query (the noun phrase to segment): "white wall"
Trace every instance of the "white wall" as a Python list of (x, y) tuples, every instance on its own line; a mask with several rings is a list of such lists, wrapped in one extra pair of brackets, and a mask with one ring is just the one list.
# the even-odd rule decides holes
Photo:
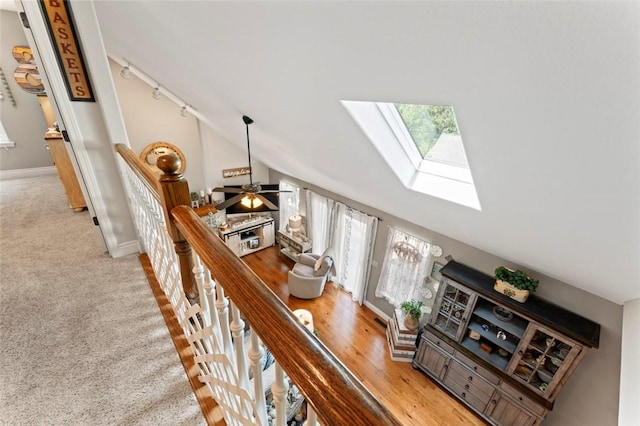
[(44, 135), (47, 130), (47, 124), (36, 96), (23, 90), (16, 82), (14, 78), (14, 72), (19, 64), (12, 55), (12, 47), (17, 46), (29, 46), (18, 15), (16, 12), (0, 10), (0, 64), (17, 105), (17, 109), (12, 106), (9, 97), (5, 94), (4, 100), (0, 102), (0, 119), (10, 139), (16, 143), (16, 148), (0, 149), (0, 167), (2, 171), (52, 166), (53, 162), (45, 144)]
[[(147, 145), (160, 141), (168, 142), (180, 148), (187, 160), (184, 176), (190, 183), (191, 189), (201, 189), (204, 184), (204, 178), (201, 147), (197, 121), (193, 116), (181, 117), (180, 112), (180, 107), (163, 96), (157, 100), (152, 98), (152, 89), (132, 73), (128, 79), (120, 78), (122, 67), (110, 59), (109, 63), (127, 134), (130, 148), (139, 155)], [(126, 141), (114, 141), (114, 143), (126, 143)]]
[(640, 424), (640, 370), (637, 365), (640, 359), (640, 340), (638, 336), (640, 333), (640, 298), (627, 302), (624, 306), (622, 334), (621, 377), (620, 385), (619, 426), (634, 426)]
[[(180, 114), (181, 106), (163, 96), (157, 100), (152, 97), (152, 88), (132, 73), (127, 80), (120, 76), (122, 67), (114, 61), (109, 61), (110, 68), (126, 129), (129, 144), (132, 150), (139, 154), (149, 144), (160, 141), (170, 142), (180, 148), (187, 160), (187, 166), (184, 175), (189, 182), (190, 189), (197, 192), (210, 188), (227, 185), (241, 185), (249, 182), (249, 176), (242, 176), (227, 178), (222, 178), (222, 169), (248, 166), (246, 139), (230, 142), (214, 130), (201, 123), (191, 115), (183, 118)], [(268, 183), (268, 168), (252, 157), (254, 181)], [(237, 119), (238, 133), (244, 135), (244, 124), (239, 113)], [(224, 200), (224, 193), (216, 193), (216, 199)], [(153, 78), (153, 70), (142, 71)]]

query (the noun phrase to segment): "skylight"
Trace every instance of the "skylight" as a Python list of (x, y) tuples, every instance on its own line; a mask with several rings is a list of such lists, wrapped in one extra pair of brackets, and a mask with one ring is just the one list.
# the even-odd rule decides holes
[(371, 102), (341, 101), (405, 186), (410, 189), (479, 210), (480, 206), (454, 112), (452, 106), (436, 105), (402, 104)]

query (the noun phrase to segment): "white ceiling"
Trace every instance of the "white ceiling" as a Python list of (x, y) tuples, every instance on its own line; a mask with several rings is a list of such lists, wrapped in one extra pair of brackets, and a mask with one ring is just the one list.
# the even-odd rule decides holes
[[(242, 145), (244, 129), (239, 119), (243, 113), (252, 117), (252, 153), (268, 166), (438, 232), (619, 303), (640, 297), (640, 6), (638, 2), (272, 2), (98, 1), (95, 5), (108, 53), (128, 59), (206, 116), (225, 137)], [(480, 212), (405, 189), (341, 105), (339, 100), (361, 100), (450, 105), (454, 106), (482, 208)]]

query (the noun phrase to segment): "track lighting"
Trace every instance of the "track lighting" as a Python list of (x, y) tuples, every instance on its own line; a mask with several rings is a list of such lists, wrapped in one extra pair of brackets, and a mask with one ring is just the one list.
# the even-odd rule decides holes
[(128, 64), (125, 66), (124, 66), (120, 73), (121, 77), (125, 79), (128, 79), (130, 75), (130, 65)]
[(183, 107), (182, 105), (181, 111), (180, 113), (182, 117), (188, 117), (189, 114), (186, 103)]
[(159, 86), (156, 86), (153, 91), (152, 94), (153, 99), (157, 99), (156, 100), (160, 99), (161, 95), (160, 88)]

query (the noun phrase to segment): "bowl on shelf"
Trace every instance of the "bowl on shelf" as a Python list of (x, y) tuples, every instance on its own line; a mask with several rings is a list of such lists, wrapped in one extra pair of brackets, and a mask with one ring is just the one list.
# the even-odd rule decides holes
[(511, 321), (513, 317), (513, 313), (499, 306), (495, 306), (493, 309), (493, 314), (499, 319), (506, 322)]
[(537, 374), (540, 379), (541, 380), (546, 383), (549, 383), (553, 378), (553, 374), (543, 369), (539, 369), (537, 372)]

